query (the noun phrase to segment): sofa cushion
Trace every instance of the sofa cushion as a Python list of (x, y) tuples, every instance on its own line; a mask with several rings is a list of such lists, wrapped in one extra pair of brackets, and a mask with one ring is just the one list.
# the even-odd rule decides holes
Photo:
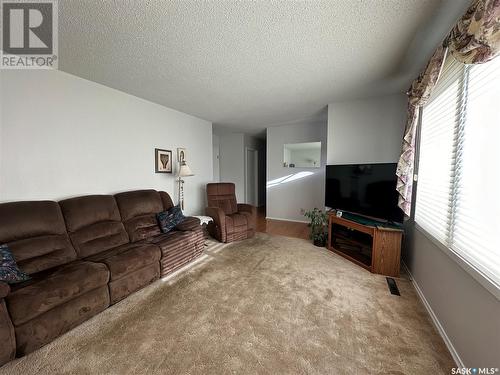
[(159, 191), (159, 193), (163, 206), (163, 210), (168, 210), (174, 206), (174, 205), (171, 198), (169, 194), (163, 191)]
[(79, 257), (87, 257), (100, 252), (105, 251), (118, 246), (129, 242), (129, 238), (121, 221), (121, 217), (114, 197), (110, 195), (91, 195), (64, 200), (59, 202), (65, 219), (70, 238)]
[(118, 247), (85, 259), (88, 261), (97, 262), (106, 264), (110, 272), (110, 280), (112, 281), (117, 280), (131, 273), (155, 262), (159, 262), (161, 255), (159, 247), (152, 244), (130, 243)]
[(147, 214), (155, 214), (165, 210), (163, 208), (163, 203), (159, 193), (154, 190), (140, 190), (136, 191), (132, 191), (120, 193), (115, 195), (122, 219), (125, 222), (133, 218)]
[[(0, 245), (0, 282), (11, 283), (21, 282), (26, 281), (31, 278), (21, 270), (20, 270), (15, 261), (14, 258), (7, 245)], [(2, 283), (0, 286), (4, 284)]]
[(126, 231), (129, 235), (130, 241), (135, 242), (147, 239), (157, 235), (161, 234), (161, 230), (159, 226), (157, 221), (156, 214), (148, 214), (133, 218), (124, 223)]
[(195, 217), (185, 217), (185, 219), (179, 224), (175, 227), (176, 230), (185, 231), (190, 231), (194, 230), (199, 229), (201, 224), (200, 219), (199, 219)]
[(164, 211), (163, 201), (159, 193), (154, 190), (140, 190), (138, 191), (133, 191), (116, 194), (115, 196), (125, 228), (129, 236), (131, 242), (136, 242), (151, 237), (155, 236), (161, 233), (156, 216), (157, 213)]
[(9, 311), (14, 325), (20, 325), (30, 320), (55, 307), (63, 304), (87, 292), (108, 284), (109, 276), (109, 272), (105, 264), (80, 261), (76, 261), (71, 263), (50, 271), (46, 271), (39, 274), (33, 275), (33, 279), (20, 285), (14, 285), (11, 292), (6, 298)]
[(119, 301), (138, 290), (146, 286), (159, 279), (160, 275), (160, 262), (155, 262), (130, 273), (125, 277), (110, 282), (109, 285), (110, 303), (114, 304)]
[(187, 240), (190, 238), (188, 233), (186, 233), (179, 231), (172, 231), (170, 232), (165, 234), (161, 234), (150, 238), (148, 239), (148, 243), (154, 244), (158, 246), (163, 250), (167, 245), (181, 241), (184, 239)]
[(69, 232), (75, 232), (94, 223), (110, 221), (121, 222), (121, 217), (115, 200), (112, 195), (88, 195), (64, 200), (59, 202), (66, 224), (67, 228)]
[(17, 356), (25, 355), (52, 341), (56, 338), (106, 309), (110, 305), (110, 300), (108, 286), (105, 285), (78, 296), (69, 301), (50, 310), (32, 319), (21, 325), (15, 327)]
[(237, 204), (235, 192), (235, 185), (232, 183), (208, 183), (207, 186), (207, 193), (208, 207), (217, 207), (222, 209), (226, 215), (229, 215), (237, 212)]
[(105, 222), (96, 223), (81, 229), (74, 233), (70, 233), (70, 237), (79, 257), (84, 258), (121, 245), (128, 243), (129, 238), (122, 223), (109, 221)]
[(183, 222), (185, 218), (179, 205), (176, 205), (168, 210), (161, 212), (157, 214), (158, 223), (162, 232), (167, 233)]
[(29, 201), (25, 202), (14, 202), (0, 204), (0, 243), (8, 245), (19, 267), (28, 274), (32, 274), (73, 261), (77, 257), (66, 233), (66, 226), (59, 205), (52, 201)]

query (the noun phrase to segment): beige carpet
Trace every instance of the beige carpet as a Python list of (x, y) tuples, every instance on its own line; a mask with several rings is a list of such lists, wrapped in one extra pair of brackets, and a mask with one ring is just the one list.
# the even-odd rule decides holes
[(256, 238), (208, 251), (207, 256), (187, 271), (167, 281), (160, 281), (137, 293), (36, 352), (0, 368), (0, 374), (142, 374), (300, 374), (449, 374), (454, 364), (444, 344), (432, 325), (409, 280), (397, 280), (402, 297), (390, 295), (384, 277), (371, 274), (325, 249), (318, 249), (305, 240), (259, 234)]

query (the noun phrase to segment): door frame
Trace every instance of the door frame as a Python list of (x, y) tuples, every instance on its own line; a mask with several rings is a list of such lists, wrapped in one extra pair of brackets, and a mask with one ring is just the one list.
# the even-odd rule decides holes
[[(221, 182), (220, 175), (220, 163), (221, 159), (220, 154), (220, 138), (219, 136), (214, 134), (212, 138), (212, 163), (213, 169), (212, 178), (213, 182)], [(215, 167), (217, 163), (217, 173), (218, 175), (216, 180), (215, 176), (216, 178), (215, 173), (216, 172)], [(214, 144), (214, 140), (217, 139), (217, 146), (215, 149)], [(214, 154), (215, 152), (216, 150), (216, 155)]]
[(249, 147), (245, 147), (244, 164), (244, 189), (245, 203), (248, 203), (248, 183), (247, 179), (248, 165), (248, 151), (254, 151), (255, 179), (255, 204), (257, 208), (260, 202), (259, 201), (259, 189), (258, 191), (259, 183), (259, 176), (258, 174), (259, 170), (258, 159), (259, 161), (258, 154), (258, 150), (254, 148)]

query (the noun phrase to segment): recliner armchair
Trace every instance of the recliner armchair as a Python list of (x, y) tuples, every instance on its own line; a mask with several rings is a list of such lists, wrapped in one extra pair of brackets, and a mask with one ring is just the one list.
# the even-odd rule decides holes
[(207, 186), (207, 196), (208, 206), (206, 209), (206, 215), (212, 218), (213, 222), (209, 223), (207, 228), (211, 236), (222, 242), (227, 243), (253, 237), (255, 235), (256, 223), (256, 207), (248, 204), (238, 204), (236, 200), (235, 187), (234, 183), (209, 183)]

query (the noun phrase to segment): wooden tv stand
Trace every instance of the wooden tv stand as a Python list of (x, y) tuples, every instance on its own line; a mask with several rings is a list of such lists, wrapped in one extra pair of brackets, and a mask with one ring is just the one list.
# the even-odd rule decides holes
[(399, 277), (400, 273), (400, 258), (403, 230), (378, 226), (374, 224), (365, 225), (349, 219), (337, 217), (335, 213), (329, 213), (328, 236), (328, 249), (362, 267), (373, 273), (395, 277)]

